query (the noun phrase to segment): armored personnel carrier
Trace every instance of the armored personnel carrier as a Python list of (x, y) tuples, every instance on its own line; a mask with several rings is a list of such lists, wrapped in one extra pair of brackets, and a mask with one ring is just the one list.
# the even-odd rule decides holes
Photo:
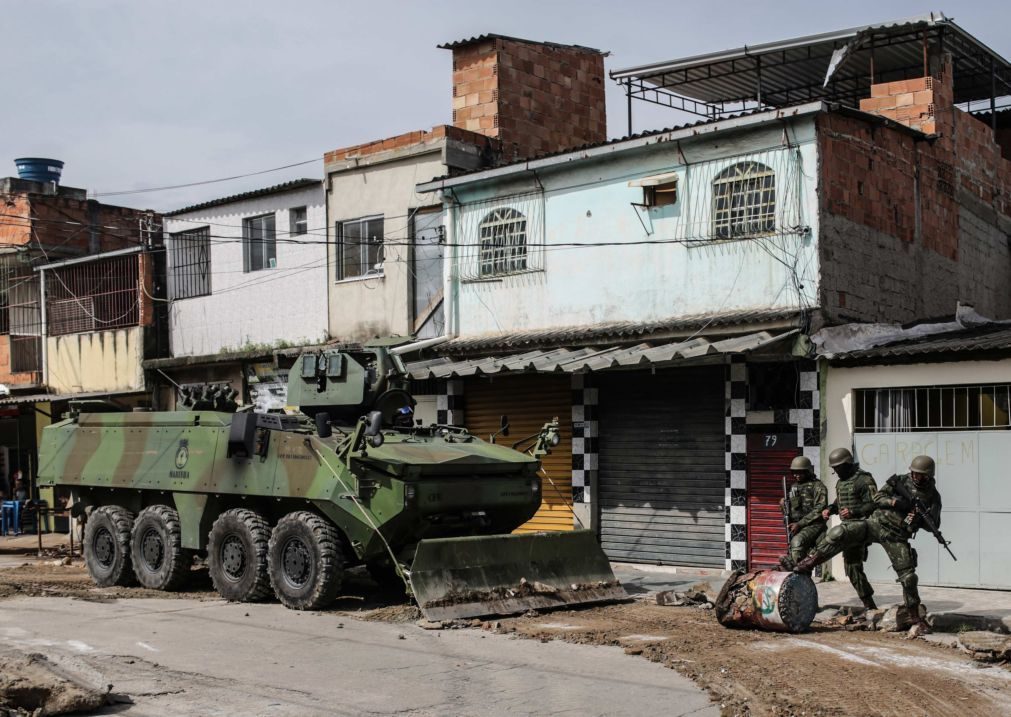
[(300, 408), (300, 415), (200, 409), (223, 402), (196, 402), (194, 410), (163, 412), (110, 412), (82, 403), (62, 421), (44, 429), (40, 449), (39, 484), (69, 488), (74, 514), (84, 521), (84, 551), (88, 572), (98, 586), (135, 584), (167, 591), (182, 587), (196, 553), (205, 556), (214, 587), (221, 596), (232, 601), (255, 601), (274, 596), (290, 609), (322, 609), (339, 596), (345, 570), (363, 564), (381, 586), (402, 585), (430, 619), (489, 615), (626, 597), (592, 532), (511, 534), (534, 514), (542, 501), (538, 457), (558, 443), (558, 422), (547, 422), (525, 452), (479, 439), (460, 426), (417, 425), (401, 359), (381, 347), (349, 347), (301, 355), (289, 374), (288, 402)]

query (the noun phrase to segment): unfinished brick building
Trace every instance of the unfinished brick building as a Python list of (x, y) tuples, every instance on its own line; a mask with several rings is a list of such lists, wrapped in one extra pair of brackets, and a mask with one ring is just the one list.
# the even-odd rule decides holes
[(819, 302), (811, 326), (852, 321), (910, 321), (952, 314), (957, 301), (974, 305), (980, 313), (999, 318), (1011, 318), (1011, 254), (1008, 237), (1011, 227), (1011, 116), (1006, 104), (1011, 92), (1011, 64), (941, 13), (843, 31), (615, 72), (611, 76), (627, 89), (630, 121), (635, 98), (718, 119), (744, 112), (779, 110), (785, 119), (798, 107), (817, 100), (825, 104), (816, 119), (818, 154), (818, 207), (816, 232), (820, 265)]

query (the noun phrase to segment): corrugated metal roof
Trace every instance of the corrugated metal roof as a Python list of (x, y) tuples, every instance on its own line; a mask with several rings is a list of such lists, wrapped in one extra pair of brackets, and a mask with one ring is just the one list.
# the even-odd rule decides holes
[(932, 355), (957, 360), (956, 354), (981, 353), (1006, 353), (1011, 356), (1011, 327), (1006, 322), (993, 325), (933, 335), (925, 338), (901, 341), (879, 346), (873, 348), (835, 354), (831, 358), (832, 363), (865, 362), (872, 360), (897, 360), (916, 357), (922, 359)]
[(642, 343), (635, 346), (616, 346), (605, 348), (588, 347), (577, 349), (536, 350), (517, 355), (501, 357), (455, 360), (447, 357), (411, 363), (406, 366), (412, 378), (421, 380), (464, 377), (480, 375), (494, 375), (513, 372), (561, 373), (575, 373), (613, 369), (671, 365), (687, 360), (698, 359), (717, 354), (750, 352), (770, 345), (797, 334), (797, 329), (776, 333), (764, 331), (713, 341), (700, 337), (653, 346), (648, 343)]
[(735, 326), (743, 326), (745, 330), (785, 328), (799, 326), (804, 318), (796, 309), (730, 311), (722, 314), (703, 314), (675, 317), (649, 322), (614, 322), (524, 331), (456, 338), (437, 347), (438, 354), (457, 355), (490, 350), (507, 351), (569, 347), (594, 343), (617, 343), (648, 339), (653, 336), (658, 340), (674, 338), (671, 334), (692, 332), (702, 328), (712, 330)]
[(199, 210), (273, 194), (295, 190), (314, 185), (322, 186), (322, 181), (318, 179), (302, 178), (259, 189), (215, 199), (192, 205), (168, 212), (162, 214), (167, 217), (175, 216)]
[(11, 395), (0, 398), (0, 405), (12, 405), (53, 401), (99, 398), (130, 395), (136, 395), (145, 391), (115, 391), (113, 392), (98, 392), (67, 394), (60, 394), (46, 393)]
[[(938, 12), (899, 20), (750, 46), (612, 71), (610, 77), (619, 82), (641, 82), (678, 95), (710, 103), (729, 102), (755, 98), (760, 76), (763, 104), (776, 107), (814, 99), (836, 100), (858, 93), (867, 96), (869, 67), (872, 53), (877, 82), (923, 75), (923, 34), (936, 41), (943, 35), (944, 50), (951, 52), (956, 63), (955, 86), (955, 103), (988, 98), (990, 93), (989, 60), (994, 60), (996, 72), (1006, 81), (1011, 81), (1011, 63), (942, 14)], [(845, 47), (846, 51), (838, 63), (828, 87), (824, 86), (835, 52)], [(958, 72), (958, 63), (974, 65), (965, 72)], [(982, 67), (976, 58), (985, 58)]]
[(530, 44), (534, 44), (566, 49), (572, 49), (597, 54), (601, 54), (606, 56), (610, 53), (601, 50), (580, 45), (572, 45), (550, 42), (535, 41), (511, 36), (494, 33), (488, 33), (472, 37), (444, 43), (437, 46), (440, 49), (447, 49), (452, 50), (457, 48), (497, 39)]

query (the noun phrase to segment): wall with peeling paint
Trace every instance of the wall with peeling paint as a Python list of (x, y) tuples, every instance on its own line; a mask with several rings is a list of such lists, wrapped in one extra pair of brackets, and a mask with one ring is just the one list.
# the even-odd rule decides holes
[(143, 330), (140, 326), (122, 329), (48, 337), (47, 345), (48, 382), (53, 393), (63, 394), (106, 391), (111, 392), (142, 391), (145, 387), (142, 365)]

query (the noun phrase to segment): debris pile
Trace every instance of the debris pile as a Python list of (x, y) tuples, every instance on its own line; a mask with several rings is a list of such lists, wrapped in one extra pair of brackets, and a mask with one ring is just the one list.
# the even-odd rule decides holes
[(58, 666), (41, 654), (17, 654), (5, 654), (0, 661), (0, 715), (16, 717), (43, 717), (82, 712), (91, 712), (107, 705), (111, 684), (102, 690), (86, 684), (83, 680)]
[[(844, 627), (848, 631), (874, 630), (885, 632), (904, 632), (913, 628), (914, 622), (908, 610), (904, 605), (894, 605), (887, 608), (870, 610), (860, 607), (844, 606), (840, 608), (823, 612), (817, 617), (818, 621), (825, 624)], [(921, 618), (927, 618), (926, 610), (921, 604), (919, 612)]]
[(689, 606), (707, 610), (713, 609), (716, 598), (712, 593), (707, 583), (700, 582), (683, 591), (664, 591), (656, 594), (656, 604), (664, 606)]
[(967, 631), (958, 635), (957, 646), (964, 652), (968, 654), (975, 660), (988, 663), (1005, 662), (1011, 661), (1011, 636), (985, 631)]

